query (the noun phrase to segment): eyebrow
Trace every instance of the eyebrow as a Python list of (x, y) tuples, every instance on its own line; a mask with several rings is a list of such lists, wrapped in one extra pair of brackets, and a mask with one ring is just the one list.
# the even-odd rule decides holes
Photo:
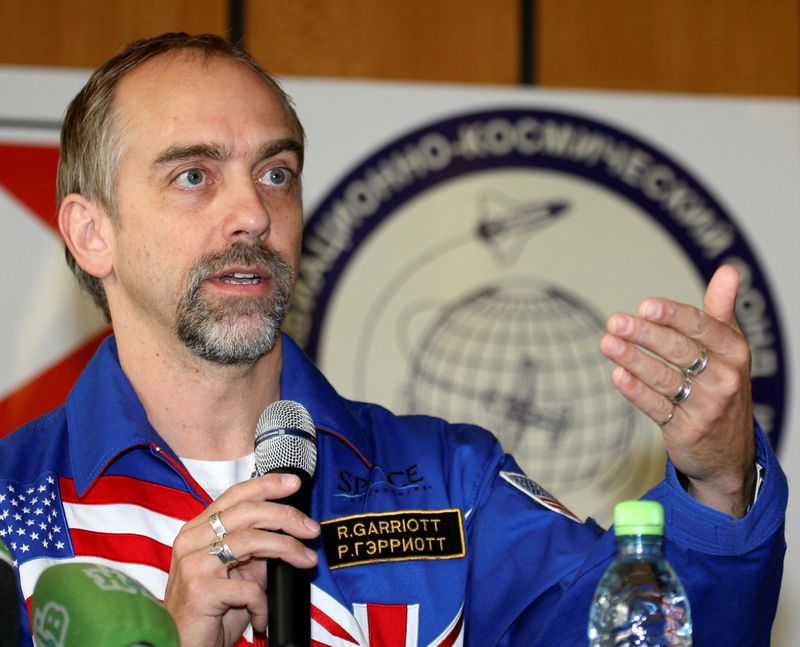
[[(231, 151), (224, 146), (212, 143), (199, 143), (201, 144), (178, 145), (167, 148), (158, 155), (153, 162), (152, 167), (156, 168), (166, 164), (187, 161), (193, 159), (206, 159), (223, 161), (231, 157)], [(294, 138), (283, 138), (265, 143), (260, 149), (257, 156), (257, 160), (264, 160), (284, 152), (293, 152), (297, 157), (300, 168), (302, 168), (304, 156), (304, 146)]]
[(259, 153), (258, 159), (262, 160), (267, 159), (283, 152), (290, 152), (296, 155), (301, 165), (303, 160), (304, 152), (304, 147), (300, 142), (292, 138), (282, 138), (265, 144), (261, 149)]
[(230, 151), (219, 145), (215, 144), (194, 144), (190, 145), (179, 145), (170, 147), (161, 152), (154, 160), (152, 166), (153, 168), (169, 163), (180, 162), (199, 158), (217, 160), (221, 161), (230, 157)]
[(258, 160), (265, 160), (284, 152), (294, 153), (297, 158), (298, 164), (297, 174), (302, 172), (304, 161), (304, 147), (302, 143), (296, 139), (292, 138), (282, 138), (265, 144), (260, 150)]

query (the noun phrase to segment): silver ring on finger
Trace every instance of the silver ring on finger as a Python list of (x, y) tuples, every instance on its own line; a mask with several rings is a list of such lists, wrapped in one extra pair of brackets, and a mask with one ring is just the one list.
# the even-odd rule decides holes
[(236, 558), (227, 543), (220, 541), (210, 544), (207, 548), (208, 555), (216, 556), (222, 564), (226, 565), (237, 562)]
[(676, 394), (668, 398), (673, 404), (677, 404), (686, 400), (690, 395), (692, 387), (692, 380), (690, 376), (684, 374), (682, 383)]
[(220, 514), (216, 512), (211, 514), (209, 518), (209, 523), (213, 531), (217, 537), (220, 541), (224, 539), (228, 534), (224, 526), (221, 521)]
[(696, 359), (688, 367), (683, 370), (684, 375), (691, 378), (695, 377), (701, 373), (706, 367), (708, 363), (708, 350), (703, 346), (698, 344), (698, 354)]
[(674, 415), (676, 409), (675, 405), (673, 405), (668, 415), (661, 421), (657, 423), (659, 427), (663, 427), (669, 423), (672, 419)]

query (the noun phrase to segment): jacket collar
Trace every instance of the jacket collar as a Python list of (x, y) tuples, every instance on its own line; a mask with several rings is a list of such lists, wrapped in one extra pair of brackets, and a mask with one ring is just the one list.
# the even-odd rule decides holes
[[(147, 415), (132, 386), (119, 364), (116, 341), (113, 335), (105, 339), (82, 373), (68, 397), (65, 406), (69, 437), (70, 454), (76, 491), (81, 496), (118, 455), (135, 446), (146, 446), (153, 442), (173, 454), (149, 423)], [(299, 402), (307, 408), (316, 426), (334, 432), (362, 452), (366, 446), (360, 425), (347, 402), (338, 395), (333, 387), (291, 338), (284, 334), (282, 338), (283, 359), (280, 382), (281, 398)]]
[(366, 437), (359, 420), (354, 414), (357, 403), (350, 402), (341, 397), (320, 371), (291, 338), (284, 334), (282, 338), (283, 359), (280, 386), (282, 399), (296, 401), (305, 406), (317, 427), (333, 432), (362, 453), (367, 449)]
[(149, 445), (151, 441), (162, 443), (148, 421), (147, 416), (130, 383), (120, 367), (115, 338), (111, 336), (104, 340), (82, 373), (68, 397), (65, 406), (74, 483), (78, 494), (82, 495), (116, 456), (134, 446)]

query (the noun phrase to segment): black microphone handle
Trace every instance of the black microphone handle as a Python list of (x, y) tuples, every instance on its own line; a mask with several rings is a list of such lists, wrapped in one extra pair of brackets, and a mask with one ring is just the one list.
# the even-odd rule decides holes
[(4, 556), (7, 550), (3, 544), (0, 549), (4, 553), (0, 555), (0, 647), (17, 647), (20, 641), (20, 601), (16, 576), (13, 568)]
[(0, 574), (0, 647), (18, 647), (20, 639), (20, 603), (17, 591), (16, 580), (10, 567), (0, 561), (0, 569), (7, 569), (9, 574)]
[[(279, 559), (269, 559), (267, 563), (268, 635), (269, 647), (310, 647), (310, 571), (306, 569), (299, 569)], [(289, 473), (297, 475), (301, 480), (301, 487), (296, 493), (275, 502), (289, 505), (308, 515), (310, 508), (310, 477), (305, 471), (289, 467), (281, 467), (265, 473)]]

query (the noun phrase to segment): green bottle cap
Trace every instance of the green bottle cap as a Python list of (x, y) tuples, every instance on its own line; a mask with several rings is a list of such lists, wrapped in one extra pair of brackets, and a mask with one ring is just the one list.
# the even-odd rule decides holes
[(663, 535), (664, 521), (664, 512), (663, 507), (659, 502), (644, 500), (632, 500), (619, 502), (614, 509), (614, 523), (616, 536), (641, 535)]

